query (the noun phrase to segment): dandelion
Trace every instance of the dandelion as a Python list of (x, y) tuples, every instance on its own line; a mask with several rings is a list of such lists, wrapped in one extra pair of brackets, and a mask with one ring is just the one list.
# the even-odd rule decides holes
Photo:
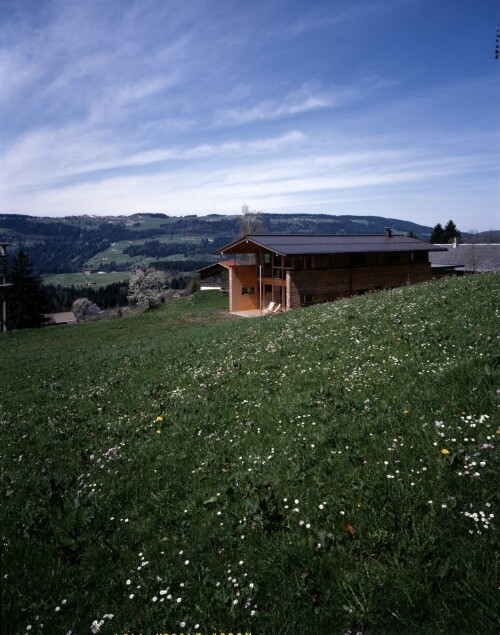
[(447, 455), (451, 452), (448, 449), (444, 448), (441, 450), (441, 454), (446, 455)]
[(157, 416), (156, 418), (156, 422), (163, 422), (163, 416)]

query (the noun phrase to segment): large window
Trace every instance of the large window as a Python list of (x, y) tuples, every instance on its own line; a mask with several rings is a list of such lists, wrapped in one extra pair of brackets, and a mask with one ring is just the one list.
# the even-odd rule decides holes
[(363, 266), (367, 264), (367, 258), (366, 254), (352, 254), (350, 258), (350, 265), (353, 266)]

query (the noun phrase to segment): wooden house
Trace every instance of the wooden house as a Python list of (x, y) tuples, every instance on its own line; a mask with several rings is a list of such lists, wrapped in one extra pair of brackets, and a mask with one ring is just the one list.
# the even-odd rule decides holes
[(423, 282), (431, 279), (430, 251), (442, 250), (442, 248), (407, 236), (394, 235), (390, 229), (382, 235), (246, 235), (219, 249), (216, 253), (233, 257), (238, 254), (245, 254), (247, 261), (244, 265), (232, 262), (229, 266), (230, 311), (234, 313), (252, 312), (256, 314), (264, 312), (269, 305), (284, 311), (304, 306), (412, 283)]

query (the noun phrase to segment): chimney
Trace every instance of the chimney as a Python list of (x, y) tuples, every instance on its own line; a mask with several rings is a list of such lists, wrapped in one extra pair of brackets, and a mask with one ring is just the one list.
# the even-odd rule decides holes
[(458, 240), (456, 236), (453, 241), (453, 248), (455, 248), (456, 249), (458, 244)]
[(385, 236), (389, 238), (392, 237), (392, 232), (391, 228), (385, 228)]

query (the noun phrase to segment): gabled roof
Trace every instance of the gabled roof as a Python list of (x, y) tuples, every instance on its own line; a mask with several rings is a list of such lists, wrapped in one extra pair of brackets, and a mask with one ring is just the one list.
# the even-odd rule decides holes
[(229, 270), (232, 266), (236, 266), (238, 264), (236, 260), (227, 260), (211, 264), (197, 271), (202, 278), (208, 277), (219, 273), (223, 270)]
[(433, 254), (430, 258), (431, 263), (433, 267), (459, 267), (466, 271), (486, 272), (489, 271), (500, 271), (500, 244), (476, 244), (459, 244), (455, 246), (453, 244), (437, 245), (444, 248), (442, 252)]
[(318, 255), (356, 253), (426, 251), (442, 251), (443, 247), (438, 246), (405, 236), (385, 234), (381, 235), (336, 235), (286, 234), (255, 234), (242, 237), (214, 252), (220, 254), (254, 253), (261, 248), (283, 256), (298, 255)]

